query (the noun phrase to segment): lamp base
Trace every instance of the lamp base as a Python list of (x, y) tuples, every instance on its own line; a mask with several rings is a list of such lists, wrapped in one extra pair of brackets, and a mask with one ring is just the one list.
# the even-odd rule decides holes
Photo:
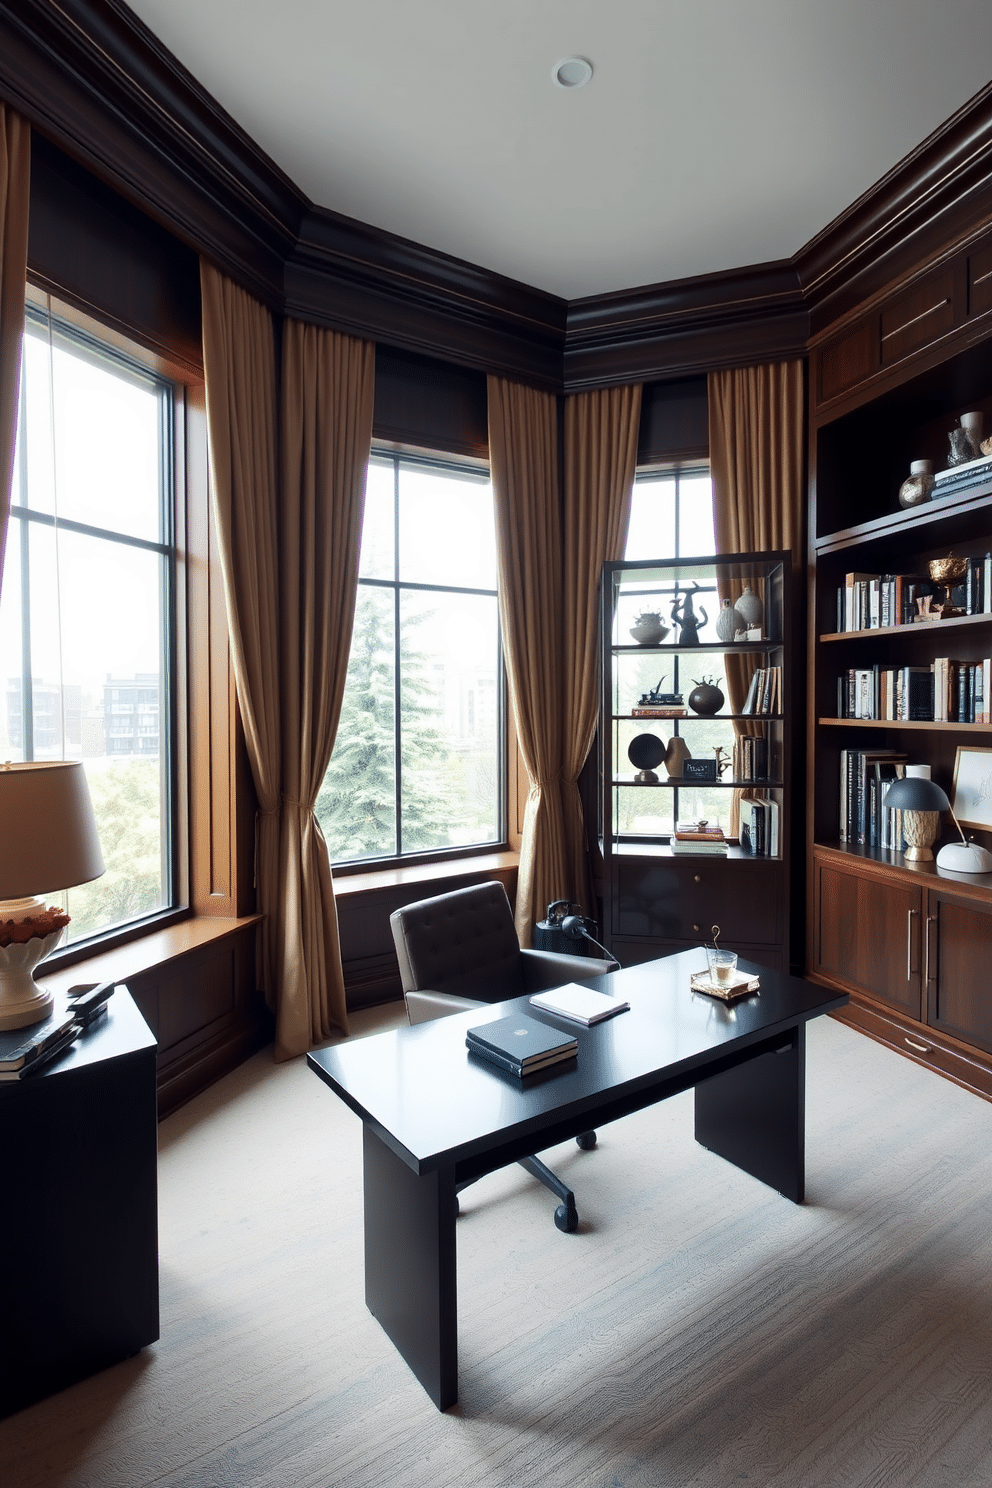
[(983, 874), (992, 872), (992, 852), (975, 843), (953, 842), (945, 845), (939, 852), (936, 860), (937, 866), (946, 870), (961, 873)]
[(36, 983), (33, 976), (34, 968), (55, 948), (64, 931), (60, 928), (43, 937), (34, 937), (26, 942), (16, 942), (0, 948), (0, 1030), (14, 1030), (35, 1025), (50, 1016), (54, 1003), (53, 994)]

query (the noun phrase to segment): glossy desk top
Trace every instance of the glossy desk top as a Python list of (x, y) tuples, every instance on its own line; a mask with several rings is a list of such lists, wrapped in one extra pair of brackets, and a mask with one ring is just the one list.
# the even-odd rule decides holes
[[(729, 1005), (690, 989), (690, 973), (705, 969), (705, 955), (699, 948), (595, 979), (587, 984), (630, 1001), (630, 1009), (588, 1029), (532, 1007), (526, 997), (312, 1052), (307, 1060), (318, 1075), (418, 1173), (495, 1148), (507, 1138), (593, 1108), (608, 1098), (658, 1087), (660, 1078), (676, 1078), (845, 1004), (847, 996), (742, 960), (741, 968), (760, 974), (761, 991)], [(577, 1036), (577, 1058), (521, 1080), (471, 1055), (465, 1045), (465, 1030), (509, 1015), (516, 1011)]]

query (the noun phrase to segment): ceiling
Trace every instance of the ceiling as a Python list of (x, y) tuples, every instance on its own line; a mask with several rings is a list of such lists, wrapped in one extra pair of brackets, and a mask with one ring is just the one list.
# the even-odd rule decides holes
[[(277, 0), (131, 0), (131, 8), (313, 202), (569, 299), (790, 257), (987, 83), (992, 66), (992, 4), (987, 0)], [(555, 64), (571, 54), (587, 57), (596, 69), (589, 85), (568, 91), (551, 81)]]

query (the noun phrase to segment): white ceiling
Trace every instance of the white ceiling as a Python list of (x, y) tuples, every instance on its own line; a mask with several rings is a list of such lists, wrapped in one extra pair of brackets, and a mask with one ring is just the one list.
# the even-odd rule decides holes
[[(132, 8), (281, 168), (316, 203), (570, 299), (790, 256), (988, 82), (992, 70), (991, 0), (205, 0), (131, 0)], [(552, 85), (554, 64), (575, 53), (591, 59), (596, 71), (587, 87), (569, 91)]]

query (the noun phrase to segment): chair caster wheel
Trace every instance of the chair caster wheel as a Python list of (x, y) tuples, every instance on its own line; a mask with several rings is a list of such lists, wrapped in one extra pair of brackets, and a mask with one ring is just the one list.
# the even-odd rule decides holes
[(554, 1223), (559, 1230), (565, 1233), (574, 1233), (578, 1226), (578, 1216), (573, 1197), (569, 1195), (569, 1199), (557, 1207), (554, 1213)]
[(576, 1139), (577, 1144), (579, 1148), (586, 1151), (593, 1150), (597, 1144), (597, 1134), (593, 1131), (580, 1134)]

